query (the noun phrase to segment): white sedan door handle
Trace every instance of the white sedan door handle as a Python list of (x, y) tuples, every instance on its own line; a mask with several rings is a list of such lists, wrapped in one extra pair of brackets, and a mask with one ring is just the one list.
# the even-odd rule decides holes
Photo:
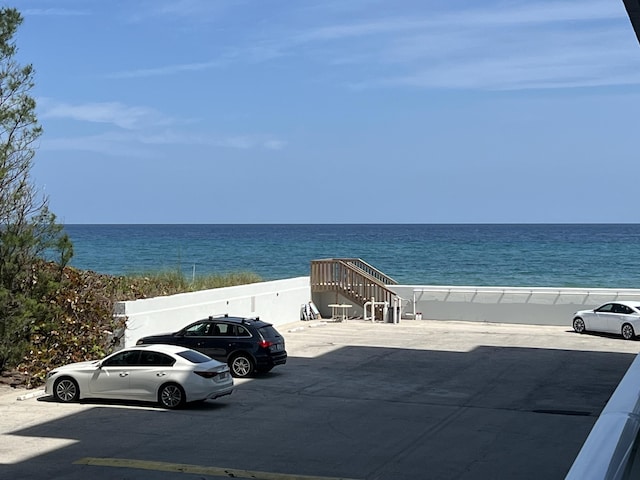
[(129, 372), (120, 372), (119, 375), (121, 377), (125, 377), (129, 375)]
[(167, 374), (164, 372), (160, 372), (156, 374), (159, 378), (160, 377), (165, 376)]

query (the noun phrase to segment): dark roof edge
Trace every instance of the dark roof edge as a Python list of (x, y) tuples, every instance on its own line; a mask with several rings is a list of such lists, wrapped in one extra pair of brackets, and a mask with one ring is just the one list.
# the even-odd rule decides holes
[(629, 17), (637, 38), (640, 43), (640, 0), (623, 0), (627, 13)]

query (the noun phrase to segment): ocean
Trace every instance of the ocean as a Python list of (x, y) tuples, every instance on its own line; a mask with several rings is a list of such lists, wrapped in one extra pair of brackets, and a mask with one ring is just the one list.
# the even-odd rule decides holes
[(70, 264), (78, 268), (116, 275), (180, 270), (189, 278), (200, 275), (254, 272), (267, 281), (309, 275), (311, 260), (327, 258), (360, 258), (404, 285), (442, 285), (640, 288), (640, 224), (366, 224), (278, 225), (274, 224), (252, 225), (127, 225), (64, 225), (74, 245), (74, 256)]

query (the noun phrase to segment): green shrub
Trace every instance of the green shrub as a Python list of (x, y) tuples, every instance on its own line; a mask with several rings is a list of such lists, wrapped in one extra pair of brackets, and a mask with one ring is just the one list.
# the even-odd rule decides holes
[(118, 349), (124, 331), (126, 319), (113, 317), (113, 308), (116, 302), (176, 294), (259, 282), (262, 278), (249, 272), (196, 277), (194, 281), (188, 280), (179, 272), (162, 272), (121, 276), (113, 276), (66, 267), (61, 270), (58, 264), (42, 262), (33, 271), (31, 297), (10, 295), (0, 289), (0, 311), (10, 311), (9, 306), (13, 306), (13, 313), (8, 320), (0, 324), (0, 339), (4, 334), (4, 351), (0, 348), (0, 359), (4, 358), (4, 363), (0, 365), (0, 369), (17, 369), (27, 380), (27, 386), (34, 387), (43, 384), (47, 370), (59, 365), (99, 358)]

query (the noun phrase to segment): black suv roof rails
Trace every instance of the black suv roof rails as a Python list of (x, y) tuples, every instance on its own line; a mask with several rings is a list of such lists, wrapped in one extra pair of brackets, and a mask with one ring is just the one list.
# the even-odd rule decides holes
[[(248, 317), (234, 316), (235, 317), (231, 317), (232, 318), (239, 321), (244, 324), (248, 325), (252, 322), (254, 322), (261, 321), (259, 316), (252, 317)], [(230, 318), (230, 314), (226, 313), (225, 314), (215, 315), (210, 315), (207, 320), (212, 320), (222, 318)]]
[(254, 317), (249, 317), (241, 318), (241, 322), (244, 324), (249, 324), (252, 322), (256, 322), (260, 321), (260, 317), (258, 316)]

